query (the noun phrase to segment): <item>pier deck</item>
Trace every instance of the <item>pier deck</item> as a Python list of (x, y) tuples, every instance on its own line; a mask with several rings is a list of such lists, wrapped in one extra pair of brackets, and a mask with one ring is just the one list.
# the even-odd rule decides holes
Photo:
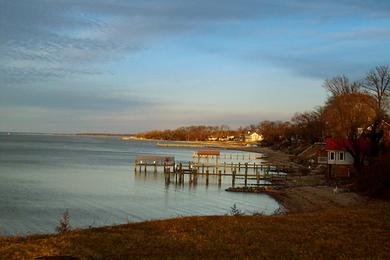
[[(135, 164), (135, 172), (142, 172), (147, 173), (151, 167), (156, 174), (162, 168), (165, 176), (165, 182), (169, 184), (172, 180), (180, 184), (184, 184), (186, 178), (189, 184), (197, 184), (198, 178), (202, 176), (206, 178), (206, 185), (209, 185), (209, 178), (214, 176), (218, 178), (218, 183), (220, 186), (222, 177), (231, 177), (231, 181), (233, 189), (238, 184), (237, 181), (243, 182), (244, 187), (251, 186), (277, 186), (284, 185), (287, 179), (287, 174), (282, 171), (283, 167), (279, 165), (272, 165), (262, 162), (218, 162), (219, 157), (216, 152), (210, 152), (209, 154), (215, 157), (215, 162), (209, 162), (209, 158), (208, 156), (206, 162), (202, 162), (198, 158), (198, 162), (192, 161), (185, 162), (181, 161), (176, 161), (171, 157), (158, 157), (150, 156), (149, 158), (141, 157), (137, 157)], [(237, 160), (242, 158), (246, 159), (250, 159), (251, 157), (240, 154), (239, 156), (235, 155), (231, 157)], [(254, 154), (250, 155), (255, 158)], [(208, 153), (201, 153), (201, 155)], [(230, 159), (230, 156), (226, 157)]]

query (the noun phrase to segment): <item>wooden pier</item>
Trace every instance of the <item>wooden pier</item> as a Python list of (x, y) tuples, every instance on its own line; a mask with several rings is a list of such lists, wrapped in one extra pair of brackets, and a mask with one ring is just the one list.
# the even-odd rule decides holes
[[(135, 164), (135, 172), (144, 173), (150, 172), (149, 168), (153, 169), (153, 173), (157, 173), (159, 169), (163, 169), (166, 184), (173, 182), (180, 184), (184, 184), (186, 180), (190, 184), (197, 184), (200, 177), (204, 179), (207, 186), (211, 178), (217, 179), (218, 185), (221, 185), (222, 177), (231, 177), (231, 185), (233, 188), (238, 185), (243, 185), (244, 187), (253, 186), (275, 186), (284, 185), (287, 179), (287, 174), (283, 173), (277, 166), (267, 165), (260, 162), (246, 163), (236, 162), (219, 162), (219, 157), (216, 151), (209, 152), (201, 151), (198, 155), (198, 161), (190, 161), (186, 162), (175, 161), (173, 157), (151, 156), (146, 157), (142, 156), (137, 157)], [(216, 157), (213, 163), (207, 160), (212, 156)], [(202, 162), (201, 157), (208, 157), (206, 162)]]

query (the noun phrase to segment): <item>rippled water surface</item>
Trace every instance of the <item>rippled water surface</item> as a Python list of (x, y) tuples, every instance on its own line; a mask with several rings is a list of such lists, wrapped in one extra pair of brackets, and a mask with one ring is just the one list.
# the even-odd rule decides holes
[(133, 161), (136, 155), (147, 154), (175, 156), (177, 160), (191, 160), (192, 149), (157, 147), (155, 142), (143, 141), (123, 141), (116, 137), (94, 137), (43, 135), (0, 134), (0, 234), (7, 235), (53, 232), (63, 212), (68, 208), (72, 227), (97, 226), (192, 215), (219, 215), (228, 214), (233, 204), (247, 213), (257, 212), (272, 213), (279, 205), (270, 197), (266, 195), (225, 192), (225, 188), (229, 186), (230, 180), (226, 176), (222, 181), (222, 186), (218, 187), (216, 179), (211, 178), (208, 187), (200, 180), (197, 186), (188, 185), (180, 186), (173, 184), (165, 185), (163, 174), (150, 172), (146, 173), (134, 173)]

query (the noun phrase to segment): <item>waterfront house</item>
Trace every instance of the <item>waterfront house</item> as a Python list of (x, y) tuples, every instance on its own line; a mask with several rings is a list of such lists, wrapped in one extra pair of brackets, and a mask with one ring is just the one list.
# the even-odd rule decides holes
[(217, 141), (218, 139), (218, 137), (210, 136), (209, 138), (208, 136), (208, 141)]
[(262, 135), (255, 132), (248, 132), (248, 133), (245, 137), (245, 142), (259, 142), (263, 140), (265, 138)]
[[(349, 177), (355, 173), (354, 163), (354, 159), (350, 152), (352, 150), (353, 144), (351, 140), (343, 139), (331, 138), (327, 138), (325, 142), (325, 147), (322, 154), (318, 158), (318, 163), (327, 164), (328, 168), (327, 177), (330, 178), (338, 178)], [(361, 159), (365, 160), (370, 153), (372, 146), (370, 141), (366, 138), (361, 138), (355, 141), (355, 146), (359, 147), (360, 156)]]

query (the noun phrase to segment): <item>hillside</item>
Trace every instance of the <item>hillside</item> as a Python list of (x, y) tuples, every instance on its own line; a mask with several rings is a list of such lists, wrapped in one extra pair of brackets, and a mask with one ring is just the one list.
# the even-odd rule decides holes
[(46, 235), (0, 239), (0, 255), (2, 259), (30, 259), (35, 257), (53, 255), (62, 255), (86, 258), (112, 259), (142, 257), (191, 257), (195, 258), (218, 257), (241, 257), (306, 259), (321, 258), (332, 259), (341, 258), (360, 259), (365, 258), (390, 259), (390, 202), (370, 201), (366, 207), (344, 208), (336, 208), (308, 213), (301, 213), (278, 216), (239, 216), (189, 217), (158, 221), (154, 221), (100, 228), (74, 231), (61, 235)]

